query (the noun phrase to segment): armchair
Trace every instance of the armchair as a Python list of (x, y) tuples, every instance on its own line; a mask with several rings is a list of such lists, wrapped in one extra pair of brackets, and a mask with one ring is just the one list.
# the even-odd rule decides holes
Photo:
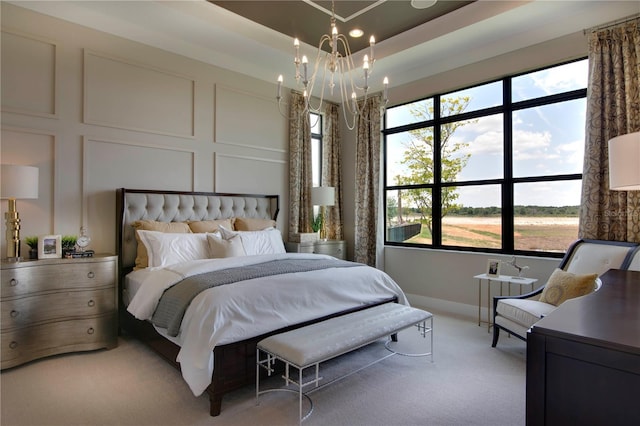
[(625, 263), (625, 264), (622, 269), (625, 269), (635, 271), (640, 271), (640, 245), (637, 245), (639, 246), (635, 248), (633, 252), (629, 258)]
[[(561, 270), (575, 274), (595, 274), (599, 276), (610, 269), (623, 269), (640, 267), (640, 248), (638, 244), (625, 242), (579, 239), (570, 246), (558, 267)], [(558, 306), (539, 300), (545, 285), (531, 292), (518, 296), (498, 296), (493, 298), (493, 335), (492, 348), (497, 345), (501, 329), (521, 339), (526, 341), (527, 332), (532, 325), (555, 309)], [(597, 290), (601, 284), (600, 280), (596, 279), (595, 289)]]

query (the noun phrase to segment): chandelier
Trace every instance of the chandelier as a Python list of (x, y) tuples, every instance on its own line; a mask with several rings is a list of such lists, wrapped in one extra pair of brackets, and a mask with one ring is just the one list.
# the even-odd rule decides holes
[[(304, 112), (321, 113), (326, 87), (332, 97), (335, 91), (339, 89), (344, 118), (348, 128), (352, 130), (355, 126), (357, 116), (362, 113), (362, 109), (358, 105), (358, 98), (362, 99), (362, 106), (366, 101), (369, 88), (368, 84), (372, 73), (375, 60), (374, 55), (375, 38), (371, 35), (370, 40), (369, 55), (365, 54), (360, 68), (356, 68), (347, 38), (343, 34), (339, 34), (336, 24), (334, 5), (332, 0), (331, 32), (320, 37), (317, 54), (312, 74), (309, 76), (309, 62), (306, 55), (300, 56), (300, 41), (295, 37), (294, 44), (295, 55), (294, 59), (296, 83), (303, 93), (305, 105)], [(279, 75), (277, 82), (277, 96), (278, 108), (282, 114), (281, 107), (283, 76)], [(384, 76), (383, 85), (383, 107), (388, 103), (388, 78)], [(330, 54), (322, 50), (325, 43), (329, 43), (331, 48)], [(319, 99), (317, 106), (312, 106), (312, 95)]]

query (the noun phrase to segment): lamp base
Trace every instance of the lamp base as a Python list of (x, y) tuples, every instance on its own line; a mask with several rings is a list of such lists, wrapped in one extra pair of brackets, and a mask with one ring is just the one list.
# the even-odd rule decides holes
[(20, 250), (21, 243), (20, 240), (20, 220), (19, 215), (16, 209), (16, 199), (11, 197), (8, 201), (8, 210), (5, 214), (6, 224), (6, 258), (8, 262), (14, 262), (20, 260), (10, 260), (13, 259), (21, 259)]

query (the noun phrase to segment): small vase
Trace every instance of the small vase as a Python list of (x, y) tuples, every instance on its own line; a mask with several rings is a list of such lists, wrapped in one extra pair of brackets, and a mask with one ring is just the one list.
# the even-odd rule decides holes
[(30, 249), (29, 252), (29, 259), (35, 260), (38, 259), (38, 250), (36, 249)]

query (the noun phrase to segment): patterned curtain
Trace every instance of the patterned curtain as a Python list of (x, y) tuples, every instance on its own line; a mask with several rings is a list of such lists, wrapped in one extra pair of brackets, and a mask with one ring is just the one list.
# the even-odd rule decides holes
[(630, 21), (603, 29), (594, 30), (589, 36), (589, 62), (590, 68), (587, 101), (587, 114), (586, 139), (582, 191), (582, 205), (580, 213), (579, 237), (586, 238), (634, 242), (640, 242), (640, 191), (609, 191), (608, 140), (616, 136), (640, 131), (640, 17)]
[(311, 154), (311, 133), (309, 112), (305, 112), (305, 100), (301, 93), (292, 91), (290, 98), (289, 156), (289, 239), (301, 232), (312, 232), (311, 226), (312, 210), (310, 195), (310, 189), (312, 185)]
[(376, 251), (380, 161), (380, 145), (381, 119), (380, 115), (381, 101), (381, 95), (368, 98), (358, 119), (356, 150), (356, 166), (355, 217), (355, 237), (354, 260), (372, 266), (376, 266)]
[(324, 113), (323, 148), (322, 171), (322, 186), (334, 186), (336, 195), (335, 206), (327, 208), (326, 215), (327, 239), (343, 240), (343, 227), (342, 202), (343, 198), (342, 189), (341, 146), (341, 141), (339, 127), (339, 106), (335, 104), (327, 102)]

